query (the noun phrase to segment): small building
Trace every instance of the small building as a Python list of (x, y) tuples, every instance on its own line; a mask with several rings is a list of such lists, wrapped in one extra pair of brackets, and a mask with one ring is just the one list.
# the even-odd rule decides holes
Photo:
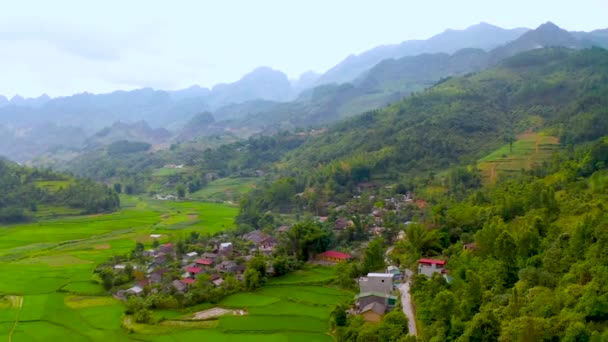
[(386, 311), (386, 307), (384, 305), (374, 302), (366, 306), (361, 310), (361, 315), (365, 321), (370, 322), (377, 323), (381, 321)]
[(127, 290), (127, 294), (128, 293), (136, 295), (139, 295), (143, 293), (143, 288), (139, 286), (133, 286)]
[(198, 254), (197, 252), (190, 252), (186, 254), (185, 253), (186, 258), (190, 260), (191, 259), (195, 258), (199, 255)]
[(182, 282), (178, 280), (174, 280), (172, 283), (172, 286), (179, 292), (183, 292), (187, 289), (187, 285)]
[(317, 260), (318, 260), (335, 263), (345, 260), (349, 260), (353, 257), (349, 254), (336, 251), (331, 250), (333, 251), (328, 251), (321, 253), (316, 256)]
[(233, 250), (233, 244), (230, 242), (226, 242), (224, 243), (220, 243), (219, 250), (219, 254), (222, 255), (228, 255), (232, 254)]
[(184, 270), (186, 270), (191, 278), (195, 278), (196, 276), (202, 272), (202, 268), (198, 267), (188, 267)]
[(394, 279), (401, 279), (402, 275), (402, 274), (398, 267), (391, 265), (387, 267), (387, 273), (393, 274)]
[(444, 260), (428, 259), (422, 258), (424, 259), (419, 259), (418, 264), (418, 274), (422, 274), (430, 278), (433, 274), (438, 273), (444, 274), (445, 270), (446, 261)]
[(118, 264), (114, 266), (114, 269), (117, 270), (124, 270), (126, 269), (126, 265), (122, 264)]
[(348, 227), (350, 222), (349, 221), (347, 218), (338, 218), (335, 223), (334, 226), (334, 230), (338, 230), (339, 231), (344, 230)]
[(206, 253), (201, 254), (201, 258), (205, 259), (209, 259), (214, 261), (218, 258), (218, 254), (206, 252)]
[(173, 252), (173, 244), (171, 243), (167, 243), (159, 246), (158, 249), (159, 251), (165, 253), (169, 253)]
[(387, 294), (387, 295), (392, 293), (394, 289), (393, 284), (393, 274), (389, 273), (368, 273), (367, 277), (363, 277), (359, 278), (360, 293), (373, 292), (377, 292)]
[(224, 281), (224, 279), (220, 277), (221, 278), (218, 278), (214, 280), (212, 280), (212, 283), (217, 287), (219, 287)]
[(191, 278), (185, 278), (180, 281), (187, 286), (195, 284), (196, 280)]
[(158, 284), (162, 282), (163, 275), (161, 271), (156, 271), (148, 275), (148, 279), (150, 283), (154, 284)]
[(387, 294), (379, 292), (365, 292), (355, 296), (356, 301), (359, 308), (363, 308), (372, 303), (378, 303), (383, 305), (390, 310), (392, 308), (396, 305), (397, 301), (397, 296)]
[(236, 273), (239, 269), (238, 265), (233, 261), (223, 261), (216, 266), (216, 269), (221, 272), (228, 273)]

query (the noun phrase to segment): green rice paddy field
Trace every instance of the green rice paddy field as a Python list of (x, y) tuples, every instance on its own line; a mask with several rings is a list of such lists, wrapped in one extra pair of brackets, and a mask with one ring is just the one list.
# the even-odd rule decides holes
[(197, 202), (164, 202), (135, 197), (122, 197), (123, 210), (112, 214), (87, 216), (70, 216), (59, 219), (49, 218), (48, 211), (38, 222), (0, 227), (0, 341), (45, 341), (61, 339), (73, 341), (190, 341), (194, 339), (225, 341), (331, 341), (331, 337), (327, 335), (329, 314), (335, 304), (353, 296), (349, 293), (320, 285), (333, 277), (333, 268), (311, 267), (284, 277), (273, 279), (257, 293), (240, 293), (226, 298), (220, 303), (221, 307), (246, 310), (249, 314), (241, 316), (225, 316), (209, 321), (184, 321), (195, 311), (210, 308), (205, 303), (188, 311), (166, 311), (155, 313), (157, 317), (172, 318), (157, 325), (129, 324), (123, 314), (124, 310), (122, 303), (105, 293), (101, 286), (91, 282), (92, 271), (96, 264), (114, 255), (130, 252), (137, 240), (149, 244), (152, 240), (149, 234), (161, 234), (160, 242), (194, 231), (211, 233), (232, 228), (237, 208), (220, 204)]

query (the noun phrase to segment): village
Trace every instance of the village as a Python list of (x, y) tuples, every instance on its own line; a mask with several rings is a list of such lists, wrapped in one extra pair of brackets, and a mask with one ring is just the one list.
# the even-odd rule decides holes
[[(147, 249), (139, 243), (129, 256), (117, 257), (97, 268), (102, 279), (110, 272), (113, 276), (111, 290), (116, 298), (125, 301), (132, 297), (160, 297), (158, 308), (169, 305), (175, 307), (193, 305), (202, 301), (216, 301), (229, 294), (240, 291), (257, 289), (266, 278), (283, 275), (301, 267), (305, 264), (334, 265), (340, 263), (356, 262), (361, 259), (370, 239), (383, 238), (399, 241), (406, 239), (403, 229), (389, 229), (384, 226), (385, 220), (397, 217), (411, 218), (416, 211), (420, 212), (425, 206), (424, 200), (414, 200), (412, 192), (383, 199), (380, 206), (376, 195), (369, 194), (373, 187), (364, 183), (360, 187), (361, 195), (354, 196), (348, 203), (341, 205), (331, 202), (325, 203), (311, 224), (335, 237), (335, 241), (344, 241), (336, 244), (339, 249), (312, 252), (306, 260), (300, 260), (287, 251), (294, 226), (285, 224), (272, 229), (256, 230), (239, 234), (223, 233), (210, 238), (194, 233), (184, 240), (158, 243), (162, 236), (154, 233), (152, 247)], [(450, 282), (445, 260), (425, 258), (419, 259), (414, 272), (392, 264), (387, 257), (385, 267), (354, 279), (358, 292), (347, 314), (360, 315), (367, 322), (380, 322), (384, 315), (400, 305), (411, 323), (410, 330), (415, 330), (415, 320), (409, 294), (409, 281), (417, 274), (431, 278), (436, 272)], [(349, 239), (358, 229), (363, 229), (364, 238), (354, 245)], [(366, 211), (363, 221), (357, 217), (359, 211)], [(409, 220), (402, 222), (401, 227), (406, 227), (413, 222)]]

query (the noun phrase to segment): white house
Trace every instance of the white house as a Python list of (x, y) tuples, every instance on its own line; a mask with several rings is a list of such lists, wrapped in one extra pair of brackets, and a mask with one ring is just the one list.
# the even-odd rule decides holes
[(446, 262), (445, 260), (427, 259), (419, 259), (418, 264), (418, 274), (423, 274), (430, 278), (433, 274), (437, 273), (444, 274), (445, 272), (445, 266)]

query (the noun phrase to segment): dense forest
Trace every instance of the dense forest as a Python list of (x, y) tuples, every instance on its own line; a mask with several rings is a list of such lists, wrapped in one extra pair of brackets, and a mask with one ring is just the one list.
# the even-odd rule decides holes
[[(602, 49), (576, 51), (560, 48), (548, 48), (525, 53), (508, 59), (497, 67), (483, 72), (445, 80), (425, 91), (398, 102), (385, 109), (369, 112), (333, 126), (325, 133), (286, 153), (279, 165), (281, 178), (266, 188), (260, 188), (244, 202), (243, 213), (296, 208), (301, 201), (293, 195), (304, 192), (310, 194), (306, 207), (311, 208), (328, 201), (345, 201), (356, 192), (359, 183), (371, 181), (394, 184), (402, 183), (411, 191), (414, 184), (457, 165), (474, 165), (476, 161), (507, 142), (513, 143), (517, 134), (524, 132), (540, 132), (558, 137), (564, 148), (600, 138), (607, 132), (608, 52)], [(279, 189), (289, 192), (277, 200), (271, 200)], [(287, 190), (285, 184), (293, 184)]]
[(71, 177), (46, 170), (42, 170), (19, 166), (10, 162), (0, 160), (0, 191), (2, 195), (0, 199), (0, 223), (11, 223), (25, 221), (35, 218), (37, 212), (40, 205), (46, 205), (58, 207), (62, 206), (77, 209), (81, 212), (88, 214), (111, 211), (117, 209), (120, 204), (119, 198), (115, 192), (104, 185), (93, 182), (89, 180), (71, 178)]

